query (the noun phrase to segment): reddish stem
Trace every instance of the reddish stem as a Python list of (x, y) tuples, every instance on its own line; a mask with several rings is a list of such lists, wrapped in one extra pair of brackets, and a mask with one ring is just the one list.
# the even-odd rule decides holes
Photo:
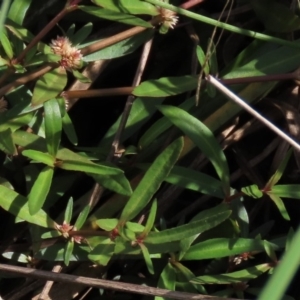
[(204, 2), (206, 0), (190, 0), (186, 2), (181, 5), (179, 6), (184, 9), (188, 9), (196, 5)]

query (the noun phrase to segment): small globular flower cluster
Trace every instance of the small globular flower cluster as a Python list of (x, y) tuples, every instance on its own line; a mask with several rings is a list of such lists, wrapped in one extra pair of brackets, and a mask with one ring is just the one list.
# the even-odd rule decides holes
[(69, 70), (73, 69), (77, 69), (81, 67), (81, 63), (82, 55), (80, 51), (80, 50), (75, 47), (73, 47), (70, 41), (67, 37), (62, 37), (58, 36), (57, 39), (51, 41), (51, 42), (50, 46), (54, 54), (62, 56), (61, 57), (60, 63), (62, 67)]
[(161, 24), (168, 28), (174, 29), (174, 28), (178, 22), (179, 17), (175, 15), (177, 14), (176, 13), (170, 10), (163, 8), (159, 7), (161, 8), (158, 8), (159, 13), (162, 19), (162, 23)]

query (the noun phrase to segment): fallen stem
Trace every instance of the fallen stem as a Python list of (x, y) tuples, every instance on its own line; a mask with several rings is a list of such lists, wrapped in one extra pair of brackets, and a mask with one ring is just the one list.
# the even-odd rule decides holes
[[(63, 282), (73, 284), (79, 284), (83, 285), (97, 288), (110, 289), (123, 292), (154, 296), (158, 296), (167, 298), (171, 299), (186, 300), (223, 300), (224, 298), (217, 297), (205, 295), (201, 295), (183, 292), (169, 291), (169, 290), (133, 284), (116, 281), (112, 281), (72, 275), (59, 273), (55, 273), (50, 271), (45, 271), (17, 266), (2, 264), (0, 264), (0, 271), (5, 273), (21, 275), (28, 277), (30, 277), (58, 282)], [(226, 298), (229, 300), (236, 300), (238, 299)]]
[(280, 38), (273, 37), (268, 35), (253, 31), (241, 28), (222, 22), (215, 20), (193, 12), (171, 5), (159, 0), (143, 0), (146, 2), (168, 9), (177, 13), (196, 20), (201, 22), (221, 28), (235, 33), (240, 34), (264, 41), (292, 47), (295, 48), (300, 48), (300, 43), (296, 43), (292, 41), (288, 41)]
[(243, 108), (249, 113), (259, 120), (264, 124), (287, 142), (292, 146), (298, 150), (300, 150), (300, 145), (277, 127), (252, 108), (244, 101), (241, 99), (211, 75), (208, 75), (206, 78), (208, 82), (212, 84), (214, 86), (225, 95), (232, 100), (237, 104)]
[(85, 90), (81, 90), (65, 91), (61, 94), (64, 98), (68, 99), (77, 98), (93, 98), (98, 97), (113, 96), (130, 95), (135, 87), (119, 87), (117, 88), (97, 89)]

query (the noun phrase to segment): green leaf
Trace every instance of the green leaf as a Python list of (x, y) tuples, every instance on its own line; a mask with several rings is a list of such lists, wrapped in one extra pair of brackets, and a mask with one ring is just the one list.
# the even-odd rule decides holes
[(56, 157), (59, 161), (58, 161), (56, 166), (62, 169), (68, 170), (81, 171), (83, 172), (96, 174), (109, 176), (107, 175), (119, 175), (123, 174), (123, 171), (117, 168), (99, 164), (96, 164), (82, 156), (75, 153), (69, 150), (69, 149), (64, 148), (58, 150)]
[(183, 141), (181, 137), (173, 142), (158, 156), (150, 167), (147, 171), (137, 187), (128, 201), (122, 212), (120, 219), (120, 223), (123, 224), (127, 221), (133, 219), (148, 203), (151, 199), (154, 194), (159, 188), (163, 181), (169, 173), (179, 157), (183, 146)]
[(7, 35), (6, 30), (2, 30), (0, 33), (0, 39), (1, 45), (3, 48), (5, 52), (5, 53), (10, 60), (14, 57), (14, 54), (12, 46)]
[(69, 116), (67, 112), (63, 117), (62, 120), (62, 124), (63, 130), (71, 143), (76, 146), (78, 144), (78, 140), (75, 129)]
[(289, 215), (285, 207), (284, 203), (280, 197), (276, 194), (272, 192), (267, 192), (269, 193), (266, 193), (276, 205), (279, 211), (284, 219), (289, 221), (290, 219)]
[(57, 230), (52, 230), (47, 232), (46, 232), (41, 235), (42, 240), (43, 239), (47, 239), (61, 236), (63, 235)]
[(17, 151), (12, 138), (12, 132), (10, 128), (5, 129), (7, 130), (0, 131), (0, 150), (7, 154), (12, 155), (16, 155), (17, 153)]
[(176, 77), (166, 77), (155, 80), (150, 80), (143, 82), (133, 90), (132, 94), (136, 96), (143, 97), (162, 97), (171, 96), (183, 93), (187, 91), (194, 90), (197, 85), (197, 79), (195, 76), (187, 75), (186, 76)]
[(293, 153), (293, 149), (291, 148), (288, 152), (285, 157), (280, 164), (277, 170), (273, 176), (271, 177), (265, 186), (265, 189), (268, 190), (270, 189), (271, 190), (275, 184), (279, 181), (282, 176), (284, 171), (286, 168), (288, 162), (290, 158), (292, 153)]
[(135, 233), (139, 233), (143, 232), (143, 231), (145, 228), (146, 227), (141, 224), (133, 222), (128, 221), (125, 225), (126, 225), (126, 228)]
[(32, 100), (31, 102), (32, 106), (36, 106), (45, 102), (57, 96), (62, 92), (66, 85), (67, 81), (67, 77), (66, 70), (63, 68), (58, 67), (60, 68), (53, 69), (43, 75), (37, 82), (34, 89), (33, 94)]
[(29, 212), (29, 209), (27, 199), (14, 191), (9, 189), (1, 184), (0, 186), (0, 206), (4, 209), (23, 220), (24, 220), (30, 223), (38, 225), (42, 227), (51, 228), (55, 228), (55, 223), (43, 210), (39, 210), (33, 217)]
[(72, 70), (72, 73), (76, 79), (78, 79), (80, 82), (85, 83), (90, 83), (92, 82), (89, 78), (85, 76), (77, 70)]
[[(155, 99), (155, 102), (150, 100), (154, 99), (146, 98), (136, 98), (133, 104), (131, 109), (130, 114), (126, 123), (126, 127), (123, 133), (121, 138), (121, 142), (132, 136), (133, 134), (140, 131), (141, 126), (143, 126), (157, 110), (155, 106), (163, 101), (163, 98), (159, 99)], [(113, 141), (115, 135), (120, 125), (122, 115), (120, 116), (117, 121), (113, 124), (107, 132), (104, 137), (100, 142), (99, 147), (107, 147), (111, 145)]]
[[(70, 39), (73, 45), (78, 45), (82, 43), (91, 33), (93, 28), (93, 23), (89, 22), (80, 28)], [(69, 36), (68, 34), (67, 36)]]
[(22, 153), (22, 155), (27, 157), (35, 161), (43, 163), (49, 166), (49, 167), (53, 167), (54, 165), (55, 160), (52, 156), (47, 153), (39, 152), (41, 151), (31, 150), (23, 150)]
[(76, 230), (80, 230), (84, 224), (89, 214), (90, 210), (90, 206), (89, 205), (85, 206), (82, 212), (81, 211), (74, 225), (74, 227)]
[(193, 170), (178, 166), (174, 166), (168, 177), (165, 180), (166, 182), (177, 185), (181, 187), (195, 191), (213, 196), (219, 198), (223, 199), (222, 183), (214, 178), (208, 175)]
[[(94, 61), (102, 59), (111, 59), (121, 57), (129, 54), (133, 52), (144, 43), (150, 39), (153, 35), (154, 34), (154, 30), (152, 29), (148, 29), (127, 39), (121, 41), (112, 45), (90, 54), (83, 57), (83, 61), (88, 62)], [(83, 47), (95, 42), (95, 41), (84, 44), (83, 44), (79, 47)]]
[(73, 199), (71, 196), (68, 202), (64, 215), (64, 221), (66, 224), (70, 224), (72, 218), (73, 210)]
[(16, 261), (20, 263), (24, 263), (28, 264), (29, 262), (29, 254), (26, 255), (26, 254), (14, 252), (6, 252), (2, 254), (3, 257), (10, 260)]
[[(50, 261), (64, 261), (65, 259), (65, 243), (57, 243), (55, 244), (50, 246), (42, 249), (38, 252), (35, 254), (35, 258)], [(88, 246), (75, 244), (74, 247), (72, 255), (71, 253), (70, 261), (88, 261), (88, 254), (90, 250)]]
[(110, 231), (116, 228), (118, 223), (118, 219), (100, 219), (96, 221), (96, 224), (102, 229), (106, 231)]
[(233, 239), (227, 238), (217, 238), (213, 239), (198, 243), (190, 247), (182, 259), (183, 260), (193, 260), (210, 259), (223, 257), (232, 256), (245, 252), (260, 251), (264, 251), (264, 241), (256, 239), (232, 238)]
[(287, 198), (289, 198), (300, 199), (300, 185), (298, 184), (291, 184), (287, 185), (276, 185), (272, 187), (271, 193), (280, 197)]
[(24, 19), (27, 11), (32, 1), (33, 0), (14, 0), (11, 5), (8, 15), (8, 18), (20, 25), (22, 25)]
[(68, 266), (74, 249), (74, 241), (72, 240), (70, 241), (68, 241), (65, 248), (64, 257), (64, 262), (66, 266)]
[(145, 260), (147, 268), (150, 274), (154, 274), (154, 270), (151, 258), (150, 259), (150, 255), (147, 248), (144, 244), (139, 244), (140, 247), (142, 251), (143, 256)]
[[(99, 265), (106, 266), (110, 260), (114, 253), (114, 250), (115, 244), (110, 238), (104, 237), (97, 237), (97, 245), (91, 251), (88, 256), (89, 259)], [(89, 242), (90, 244), (90, 239)]]
[(254, 185), (256, 184), (250, 186), (244, 187), (241, 189), (242, 192), (250, 197), (254, 198), (255, 199), (261, 198), (263, 196), (263, 192), (259, 189), (257, 185)]
[(150, 15), (154, 16), (159, 14), (159, 13), (158, 9), (154, 6), (148, 3), (140, 1), (141, 0), (118, 0), (118, 3), (114, 0), (92, 0), (93, 3), (107, 9), (114, 11), (131, 14), (141, 14)]
[[(191, 285), (190, 280), (194, 278), (195, 278), (195, 276), (192, 271), (183, 265), (179, 262), (176, 261), (174, 264), (175, 268), (179, 271), (179, 274), (177, 276), (179, 277), (177, 281), (184, 282), (184, 281), (188, 281), (188, 285), (189, 285)], [(206, 294), (205, 288), (200, 285), (192, 284), (195, 287), (196, 291), (194, 290), (190, 290), (191, 292), (196, 292), (198, 289), (198, 292), (202, 294)], [(189, 288), (187, 285), (187, 289), (189, 289)], [(185, 291), (189, 291), (189, 290), (185, 290)]]
[(59, 105), (56, 99), (55, 98), (48, 101), (44, 102), (44, 110), (45, 118), (44, 116), (45, 124), (45, 128), (47, 147), (49, 154), (55, 157), (60, 143), (61, 138), (62, 122), (62, 118)]
[(24, 28), (18, 24), (7, 18), (5, 27), (11, 32), (18, 38), (23, 41), (29, 43), (34, 37), (30, 31)]
[(152, 204), (148, 218), (143, 232), (142, 231), (141, 236), (145, 237), (151, 230), (154, 224), (157, 210), (157, 201), (155, 198)]
[[(223, 207), (223, 211), (219, 211), (218, 213), (213, 213), (204, 218), (202, 218), (199, 220), (190, 222), (190, 223), (170, 229), (165, 230), (158, 232), (150, 232), (144, 241), (145, 243), (154, 244), (158, 244), (162, 243), (166, 241), (170, 242), (175, 241), (179, 241), (185, 238), (201, 233), (214, 227), (221, 223), (225, 220), (230, 216), (231, 212), (228, 208)], [(207, 214), (209, 213), (209, 210), (206, 210)]]
[(128, 14), (121, 13), (117, 12), (107, 9), (98, 8), (94, 6), (78, 6), (79, 9), (89, 14), (96, 16), (96, 17), (105, 19), (131, 25), (144, 27), (148, 28), (152, 28), (151, 24), (141, 19)]
[(230, 187), (229, 169), (226, 158), (219, 144), (212, 133), (209, 128), (200, 121), (188, 113), (181, 109), (173, 106), (159, 106), (158, 109), (176, 126), (180, 129), (192, 140), (194, 144), (198, 146), (211, 162), (215, 168), (216, 172), (221, 180), (223, 185), (223, 191), (226, 197), (229, 195)]
[[(169, 263), (167, 263), (160, 276), (158, 283), (158, 287), (161, 288), (166, 289), (170, 291), (174, 291), (175, 289), (176, 279), (176, 275), (175, 270), (171, 264)], [(166, 300), (167, 298), (157, 296), (156, 295), (155, 300)]]
[(88, 174), (93, 177), (97, 183), (106, 188), (119, 194), (127, 196), (131, 196), (132, 194), (132, 190), (129, 182), (126, 177), (122, 174), (116, 175), (106, 176), (108, 175), (103, 175)]
[(298, 228), (290, 246), (283, 256), (280, 262), (276, 268), (274, 274), (270, 278), (263, 290), (259, 295), (258, 300), (268, 300), (270, 299), (275, 300), (279, 300), (283, 299), (283, 296), (286, 290), (290, 285), (299, 267), (300, 259), (300, 253), (299, 249), (300, 241), (300, 228)]
[[(138, 143), (138, 148), (140, 149), (144, 149), (146, 148), (154, 142), (157, 137), (169, 129), (172, 125), (172, 124), (166, 117), (162, 117), (152, 125), (151, 125), (149, 129), (147, 129), (140, 139)], [(195, 97), (191, 97), (178, 106), (187, 111), (191, 109), (195, 104)]]
[[(206, 55), (202, 49), (199, 45), (197, 45), (196, 52), (198, 60), (202, 68), (204, 67), (204, 74), (207, 75), (208, 75), (210, 71), (209, 70), (209, 65), (207, 60), (206, 62)], [(205, 61), (206, 63), (204, 66)]]
[(228, 273), (217, 275), (210, 275), (200, 276), (195, 278), (190, 281), (197, 284), (227, 284), (243, 282), (248, 281), (252, 279), (254, 279), (261, 275), (267, 271), (271, 268), (270, 264), (262, 264), (260, 265), (259, 265), (242, 270), (230, 273)]
[(261, 1), (259, 0), (253, 0), (249, 2), (258, 17), (264, 24), (267, 30), (275, 32), (289, 32), (300, 29), (300, 18), (295, 14), (293, 12), (287, 5), (276, 2), (278, 1), (268, 0)]
[(49, 192), (52, 181), (54, 171), (53, 167), (51, 167), (47, 166), (43, 168), (38, 177), (35, 181), (33, 186), (28, 197), (28, 205), (30, 214), (33, 215), (37, 214), (42, 207), (44, 203)]
[(278, 247), (275, 245), (267, 241), (264, 241), (264, 245), (265, 251), (267, 254), (271, 259), (274, 263), (277, 263), (278, 261), (275, 251)]

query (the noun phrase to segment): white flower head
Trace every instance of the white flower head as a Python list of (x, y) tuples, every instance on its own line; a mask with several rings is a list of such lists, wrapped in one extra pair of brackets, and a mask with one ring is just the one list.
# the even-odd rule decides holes
[(159, 7), (158, 10), (160, 15), (162, 19), (162, 20), (161, 24), (166, 27), (169, 28), (174, 29), (174, 28), (178, 22), (179, 18), (176, 14), (176, 13), (170, 10), (163, 8)]
[(60, 63), (63, 68), (65, 68), (69, 70), (73, 69), (77, 69), (81, 67), (81, 63), (82, 55), (80, 51), (80, 50), (75, 47), (73, 47), (70, 41), (67, 37), (62, 37), (58, 36), (57, 39), (51, 41), (50, 47), (52, 50), (54, 54), (62, 56), (61, 57)]

